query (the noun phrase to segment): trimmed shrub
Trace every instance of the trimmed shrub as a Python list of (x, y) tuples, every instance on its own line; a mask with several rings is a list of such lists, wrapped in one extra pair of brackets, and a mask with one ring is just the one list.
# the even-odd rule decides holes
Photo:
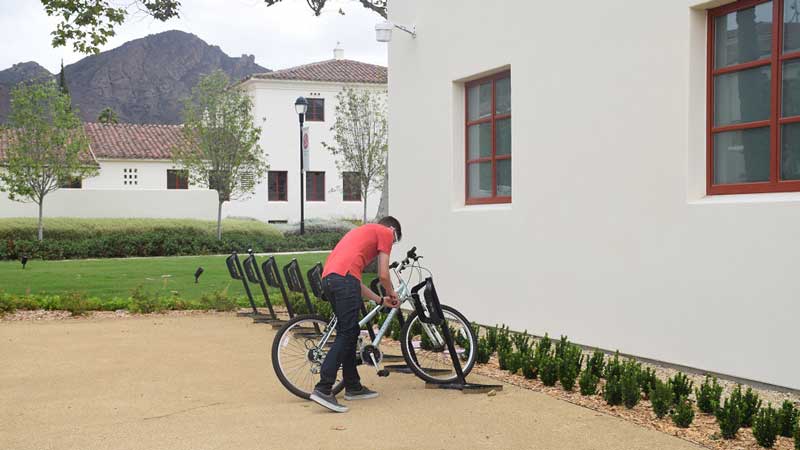
[(654, 369), (649, 367), (645, 367), (640, 371), (639, 382), (641, 390), (647, 400), (650, 398), (650, 393), (654, 388), (657, 377)]
[(671, 384), (673, 389), (675, 402), (679, 401), (683, 397), (688, 398), (692, 391), (693, 386), (693, 382), (689, 380), (687, 376), (681, 372), (677, 372), (671, 379)]
[(717, 408), (715, 415), (723, 438), (728, 439), (735, 439), (739, 429), (741, 428), (741, 412), (739, 408), (739, 403), (731, 397), (726, 398), (722, 406)]
[(740, 384), (733, 392), (731, 396), (733, 401), (737, 401), (741, 415), (741, 426), (744, 428), (748, 428), (752, 426), (753, 418), (762, 405), (762, 400), (760, 400), (758, 394), (753, 391), (749, 386), (743, 395)]
[(60, 298), (60, 308), (69, 312), (74, 316), (81, 316), (91, 309), (93, 309), (88, 301), (85, 294), (77, 292), (72, 292)]
[(515, 374), (521, 369), (524, 355), (520, 352), (512, 349), (509, 349), (498, 352), (498, 361), (501, 369), (506, 370), (513, 374)]
[(620, 381), (621, 389), (622, 401), (627, 408), (630, 409), (637, 405), (641, 398), (641, 389), (640, 385), (641, 367), (639, 363), (629, 358), (623, 365), (623, 369)]
[(618, 350), (611, 359), (607, 361), (604, 372), (603, 377), (607, 380), (611, 378), (619, 378), (622, 373), (622, 364), (619, 357), (620, 357)]
[(0, 292), (0, 316), (5, 314), (12, 313), (16, 310), (16, 303), (11, 295)]
[(538, 364), (536, 359), (534, 355), (530, 353), (523, 355), (522, 365), (521, 369), (522, 369), (523, 376), (527, 379), (536, 379), (538, 375)]
[(655, 385), (651, 392), (651, 401), (654, 412), (659, 419), (664, 417), (669, 411), (674, 402), (674, 395), (672, 387), (668, 381), (666, 382), (656, 379)]
[(556, 342), (555, 347), (555, 359), (563, 359), (565, 350), (570, 344), (567, 336), (561, 334), (560, 340)]
[(688, 428), (694, 420), (695, 413), (691, 403), (686, 396), (682, 396), (677, 402), (674, 410), (671, 416), (673, 423), (680, 428)]
[(545, 336), (537, 343), (535, 351), (535, 356), (538, 361), (541, 361), (545, 357), (550, 354), (551, 349), (552, 345), (552, 342), (547, 333), (545, 333)]
[(794, 444), (795, 450), (800, 450), (800, 425), (799, 423), (796, 429), (795, 428), (794, 437)]
[(698, 407), (703, 413), (710, 414), (714, 414), (718, 407), (723, 389), (716, 377), (711, 377), (707, 375), (703, 383), (700, 388), (695, 390), (695, 394), (697, 401)]
[(563, 346), (561, 359), (559, 359), (559, 380), (564, 390), (571, 392), (579, 375), (582, 362), (582, 352), (579, 346), (567, 343)]
[(757, 442), (761, 447), (772, 448), (776, 441), (780, 430), (780, 426), (778, 413), (770, 404), (765, 408), (760, 408), (753, 418), (753, 434)]
[(498, 330), (497, 343), (497, 352), (500, 353), (501, 351), (510, 352), (513, 346), (510, 336), (510, 332), (508, 328), (504, 325)]
[(593, 353), (591, 357), (587, 362), (587, 366), (590, 370), (593, 375), (598, 378), (602, 378), (605, 365), (605, 354), (597, 348)]
[(490, 353), (494, 353), (497, 349), (498, 343), (498, 333), (497, 326), (493, 327), (488, 327), (486, 334), (486, 340)]
[(780, 409), (778, 412), (780, 425), (780, 435), (784, 437), (792, 437), (794, 431), (798, 425), (798, 418), (800, 418), (800, 411), (796, 408), (792, 402), (788, 400), (784, 400)]
[[(491, 346), (490, 346), (486, 337), (481, 336), (478, 340), (476, 351), (476, 361), (479, 363), (484, 364), (488, 363), (492, 354)], [(399, 337), (395, 339), (399, 340)]]
[(595, 395), (597, 392), (597, 385), (599, 381), (599, 377), (597, 377), (591, 367), (586, 366), (588, 367), (582, 372), (578, 382), (580, 389), (580, 393), (585, 396)]
[(235, 299), (228, 297), (226, 290), (203, 294), (200, 299), (200, 305), (202, 309), (220, 311), (232, 311), (237, 309), (238, 305)]
[(611, 376), (606, 378), (606, 382), (603, 393), (603, 397), (609, 405), (615, 406), (623, 403), (623, 395), (622, 376), (620, 375)]
[(561, 361), (549, 354), (542, 357), (539, 361), (539, 376), (543, 384), (550, 387), (555, 386), (556, 382), (558, 379), (558, 368)]
[(129, 306), (129, 310), (134, 313), (140, 313), (145, 314), (157, 312), (161, 312), (165, 309), (157, 295), (148, 293), (143, 290), (142, 286), (139, 286), (132, 290)]

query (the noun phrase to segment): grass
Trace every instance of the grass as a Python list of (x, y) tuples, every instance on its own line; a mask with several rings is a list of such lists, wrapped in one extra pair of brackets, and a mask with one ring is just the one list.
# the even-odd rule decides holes
[[(0, 261), (0, 291), (14, 295), (63, 295), (75, 292), (102, 299), (129, 298), (131, 291), (140, 286), (147, 292), (158, 293), (164, 296), (176, 295), (185, 300), (196, 301), (204, 294), (227, 289), (228, 296), (243, 297), (245, 293), (241, 281), (231, 279), (227, 270), (224, 256), (187, 256), (175, 257), (53, 261), (30, 260), (25, 271), (18, 261)], [(304, 273), (319, 261), (324, 263), (327, 253), (314, 253), (297, 255), (277, 255), (276, 260), (280, 268), (296, 257)], [(198, 285), (194, 283), (194, 273), (198, 266), (205, 268)], [(256, 300), (261, 301), (261, 294), (257, 286), (253, 286)], [(260, 257), (258, 261), (263, 262), (266, 257)]]

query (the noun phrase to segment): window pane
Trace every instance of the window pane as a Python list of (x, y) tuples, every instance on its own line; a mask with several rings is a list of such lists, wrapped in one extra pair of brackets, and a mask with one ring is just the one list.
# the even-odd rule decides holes
[(772, 35), (772, 2), (766, 2), (753, 7), (733, 12), (715, 19), (714, 43), (715, 67), (720, 68), (766, 58), (771, 55)]
[(784, 0), (784, 9), (783, 13), (784, 17), (783, 34), (783, 48), (784, 52), (800, 51), (800, 3), (796, 0)]
[(492, 165), (489, 161), (485, 163), (473, 163), (468, 165), (468, 194), (469, 198), (486, 198), (492, 196)]
[(504, 78), (496, 81), (495, 89), (496, 93), (496, 114), (507, 114), (511, 113), (511, 103), (510, 78)]
[(714, 136), (714, 184), (725, 184), (768, 181), (770, 169), (770, 133), (768, 127), (754, 129), (719, 133)]
[(800, 123), (795, 123), (782, 126), (781, 163), (781, 180), (800, 180)]
[(503, 119), (495, 122), (495, 135), (496, 155), (505, 155), (511, 153), (511, 119)]
[(782, 77), (782, 116), (786, 117), (800, 115), (800, 61), (795, 60), (793, 61), (784, 63)]
[(511, 159), (504, 159), (502, 160), (498, 160), (496, 165), (497, 171), (496, 175), (497, 185), (497, 196), (511, 196), (512, 187), (511, 184)]
[(720, 126), (739, 123), (744, 123), (768, 119), (770, 115), (770, 86), (771, 72), (770, 65), (727, 74), (719, 75), (714, 78), (714, 122), (716, 126)]
[(468, 159), (474, 159), (482, 157), (491, 157), (491, 123), (482, 123), (475, 125), (469, 126), (468, 133)]
[(491, 115), (492, 93), (492, 84), (490, 80), (479, 85), (472, 86), (468, 90), (468, 120), (471, 121), (487, 117)]

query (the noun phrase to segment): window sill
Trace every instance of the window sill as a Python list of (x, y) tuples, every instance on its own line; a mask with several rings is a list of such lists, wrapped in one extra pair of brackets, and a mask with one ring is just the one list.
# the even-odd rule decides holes
[(268, 200), (268, 203), (288, 203), (288, 200)]
[(800, 203), (800, 192), (785, 192), (781, 193), (742, 194), (716, 195), (709, 195), (699, 199), (693, 200), (688, 202), (689, 205), (704, 205), (727, 204), (752, 204), (775, 203)]
[(502, 211), (512, 211), (512, 203), (508, 203), (483, 204), (465, 205), (460, 206), (452, 209), (452, 212), (457, 213), (477, 213), (481, 212)]

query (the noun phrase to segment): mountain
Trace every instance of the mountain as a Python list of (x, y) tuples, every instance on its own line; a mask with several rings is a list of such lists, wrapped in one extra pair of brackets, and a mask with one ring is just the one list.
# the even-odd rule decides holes
[[(130, 41), (117, 48), (84, 58), (73, 64), (65, 66), (65, 75), (73, 104), (85, 121), (96, 121), (99, 114), (105, 107), (111, 107), (117, 114), (121, 122), (177, 124), (181, 122), (182, 99), (188, 96), (200, 77), (217, 69), (222, 69), (234, 82), (255, 73), (262, 73), (270, 71), (256, 64), (252, 55), (229, 57), (217, 46), (210, 45), (193, 34), (172, 30)], [(8, 92), (14, 84), (42, 76), (52, 75), (36, 63), (22, 63), (0, 72), (0, 122), (4, 122), (7, 116)]]

